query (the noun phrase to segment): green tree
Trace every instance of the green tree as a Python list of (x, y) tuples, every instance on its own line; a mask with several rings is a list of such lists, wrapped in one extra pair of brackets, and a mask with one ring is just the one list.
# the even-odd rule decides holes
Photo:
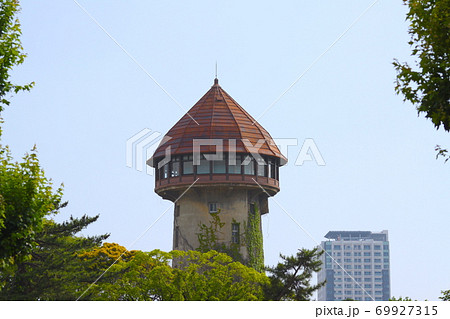
[[(39, 165), (35, 147), (31, 150), (30, 154), (25, 155), (22, 163), (13, 162), (9, 148), (0, 144), (0, 271), (7, 271), (15, 263), (27, 257), (33, 247), (35, 234), (42, 228), (43, 218), (46, 215), (56, 211), (61, 199), (61, 187), (53, 193), (51, 181), (45, 177)], [(25, 90), (30, 90), (34, 83), (23, 85), (14, 84), (10, 79), (10, 73), (14, 67), (23, 63), (25, 56), (20, 39), (21, 31), (19, 22), (16, 16), (20, 9), (18, 0), (0, 0), (0, 125), (2, 121), (1, 114), (5, 106), (10, 104), (10, 95)], [(0, 138), (2, 133), (0, 126)]]
[(435, 150), (436, 152), (437, 150), (436, 159), (443, 156), (445, 164), (450, 158), (450, 154), (449, 154), (447, 149), (442, 149), (440, 145), (436, 145)]
[[(147, 252), (135, 251), (128, 261), (122, 259), (112, 266), (109, 271), (110, 275), (109, 280), (98, 281), (85, 295), (95, 300), (163, 300), (167, 301), (198, 300), (261, 300), (263, 296), (262, 287), (268, 280), (266, 276), (252, 269), (232, 260), (231, 256), (211, 250), (205, 253), (194, 251), (173, 251), (168, 253), (157, 250)], [(177, 267), (171, 267), (169, 262), (176, 263)], [(104, 268), (100, 267), (98, 273), (102, 272)]]
[(42, 229), (44, 216), (57, 212), (61, 202), (62, 188), (59, 188), (54, 192), (51, 180), (46, 178), (43, 171), (40, 167), (35, 148), (29, 154), (25, 155), (22, 163), (14, 162), (11, 156), (9, 149), (0, 145), (0, 269), (6, 267), (22, 260), (30, 254), (34, 247), (36, 234)]
[[(80, 218), (70, 218), (68, 222), (58, 223), (44, 218), (44, 227), (36, 236), (37, 246), (32, 250), (30, 258), (15, 265), (15, 271), (10, 273), (0, 272), (0, 279), (6, 284), (0, 292), (0, 300), (75, 300), (98, 276), (97, 271), (90, 271), (89, 264), (83, 263), (80, 255), (87, 250), (98, 247), (109, 235), (79, 237), (74, 235), (98, 219), (98, 216), (92, 217), (84, 216)], [(96, 262), (101, 262), (99, 257)]]
[(22, 64), (26, 56), (23, 50), (20, 39), (21, 32), (19, 20), (15, 17), (20, 10), (19, 1), (17, 0), (0, 0), (0, 112), (3, 112), (4, 106), (10, 104), (8, 94), (13, 93), (17, 93), (24, 90), (29, 91), (34, 84), (34, 82), (24, 85), (13, 84), (10, 80), (10, 73), (14, 67)]
[(443, 295), (438, 298), (441, 299), (443, 301), (450, 301), (450, 290), (444, 290), (446, 291), (441, 291), (442, 294)]
[[(46, 178), (37, 158), (37, 152), (35, 147), (23, 157), (23, 162), (19, 163), (13, 161), (9, 148), (0, 144), (0, 271), (7, 272), (12, 271), (14, 264), (28, 258), (35, 245), (35, 235), (42, 229), (44, 216), (57, 212), (61, 202), (62, 191), (61, 187), (54, 191), (51, 180)], [(13, 84), (10, 79), (10, 73), (14, 67), (23, 63), (25, 56), (20, 39), (21, 31), (19, 22), (16, 16), (20, 9), (18, 0), (0, 0), (0, 124), (2, 124), (1, 112), (4, 110), (4, 106), (10, 104), (10, 94), (25, 90), (30, 90), (34, 83), (23, 85)], [(4, 283), (0, 281), (0, 289)], [(0, 125), (0, 138), (2, 133)]]
[(401, 296), (397, 298), (393, 296), (393, 297), (390, 298), (389, 301), (414, 301), (409, 297), (401, 297)]
[(302, 301), (309, 300), (313, 292), (317, 290), (325, 284), (325, 281), (316, 285), (311, 285), (310, 281), (314, 272), (318, 272), (322, 263), (319, 257), (324, 253), (317, 248), (312, 249), (314, 250), (300, 249), (295, 256), (289, 256), (280, 255), (283, 261), (279, 263), (276, 267), (271, 268), (267, 268), (270, 282), (264, 288), (265, 300), (295, 300)]
[[(407, 63), (401, 63), (396, 59), (393, 64), (397, 72), (395, 91), (404, 96), (404, 100), (412, 103), (416, 108), (419, 114), (424, 113), (426, 118), (430, 118), (437, 129), (442, 125), (446, 131), (450, 131), (450, 0), (404, 0), (404, 3), (410, 8), (406, 18), (410, 24), (409, 31), (412, 39), (408, 42), (412, 47), (412, 56), (417, 58), (413, 68)], [(437, 157), (442, 156), (448, 160), (448, 155), (439, 146)]]

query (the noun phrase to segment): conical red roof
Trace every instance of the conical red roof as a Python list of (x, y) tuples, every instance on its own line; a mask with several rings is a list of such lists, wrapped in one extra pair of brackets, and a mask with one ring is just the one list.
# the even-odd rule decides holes
[[(228, 152), (229, 139), (234, 139), (236, 142), (236, 153), (250, 153), (255, 150), (250, 148), (242, 140), (247, 140), (258, 149), (257, 152), (262, 155), (272, 156), (280, 159), (280, 165), (286, 164), (287, 160), (281, 153), (268, 132), (249, 114), (227, 93), (219, 86), (217, 78), (211, 88), (167, 133), (168, 141), (163, 144), (159, 145), (152, 158), (155, 159), (165, 156), (165, 150), (169, 145), (171, 148), (171, 155), (189, 154), (193, 154), (193, 139), (223, 139), (223, 151)], [(216, 153), (216, 146), (202, 146), (201, 151), (204, 153)]]

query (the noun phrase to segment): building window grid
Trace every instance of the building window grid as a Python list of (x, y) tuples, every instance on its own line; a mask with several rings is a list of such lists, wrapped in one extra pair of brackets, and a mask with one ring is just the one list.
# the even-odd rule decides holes
[[(365, 283), (364, 286), (366, 288), (372, 288), (372, 282), (383, 282), (383, 279), (377, 276), (381, 276), (381, 272), (378, 271), (373, 273), (376, 276), (372, 276), (372, 271), (364, 271), (364, 278), (349, 278), (345, 277), (343, 278), (345, 282), (349, 282), (354, 280), (357, 282), (361, 282), (363, 279)], [(381, 265), (375, 265), (381, 263), (381, 258), (375, 258), (373, 260), (370, 258), (365, 258), (364, 262), (368, 264), (364, 264), (364, 269), (380, 269)], [(344, 269), (356, 269), (355, 264), (360, 262), (361, 258), (354, 258), (353, 260), (348, 258), (344, 258), (344, 262), (349, 264), (348, 265), (344, 265)], [(364, 250), (381, 250), (381, 247), (383, 247), (383, 251), (388, 249), (388, 245), (383, 246), (374, 244), (370, 245), (361, 245)], [(344, 252), (344, 257), (352, 256), (352, 253), (348, 251), (352, 249), (358, 250), (358, 245), (342, 245)], [(384, 265), (383, 269), (388, 269), (389, 258), (383, 258)], [(363, 251), (364, 257), (371, 257), (371, 251)], [(374, 251), (373, 254), (376, 257), (381, 257), (381, 252)], [(361, 256), (362, 252), (353, 252), (353, 256)], [(375, 284), (375, 288), (382, 288), (382, 284)], [(334, 245), (339, 248), (332, 248), (336, 250), (341, 250), (341, 245)], [(389, 256), (388, 252), (384, 251), (383, 254), (383, 256), (388, 257)], [(375, 295), (375, 290), (373, 291), (368, 291), (371, 295)], [(366, 296), (366, 300), (372, 300), (372, 298)], [(340, 277), (339, 279), (335, 277), (338, 281), (342, 282), (342, 279)], [(348, 288), (350, 284), (346, 284), (345, 287)], [(345, 294), (349, 294), (348, 291), (344, 291)], [(357, 294), (356, 290), (352, 293)], [(357, 288), (356, 284), (353, 288)], [(355, 277), (357, 273), (355, 270)], [(380, 292), (376, 293), (380, 295)], [(382, 298), (378, 299), (382, 301)], [(334, 274), (337, 276), (337, 273)]]

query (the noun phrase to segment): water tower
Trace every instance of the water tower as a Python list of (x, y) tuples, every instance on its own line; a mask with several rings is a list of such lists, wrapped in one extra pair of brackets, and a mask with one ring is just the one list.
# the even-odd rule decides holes
[(155, 168), (155, 192), (164, 199), (174, 202), (173, 250), (196, 250), (199, 246), (198, 235), (200, 231), (200, 225), (209, 225), (214, 216), (218, 216), (223, 225), (217, 235), (218, 243), (237, 249), (245, 262), (250, 265), (263, 263), (261, 216), (269, 212), (268, 197), (276, 194), (279, 190), (279, 167), (287, 162), (267, 131), (258, 123), (227, 93), (220, 86), (216, 78), (212, 87), (168, 132), (147, 164)]

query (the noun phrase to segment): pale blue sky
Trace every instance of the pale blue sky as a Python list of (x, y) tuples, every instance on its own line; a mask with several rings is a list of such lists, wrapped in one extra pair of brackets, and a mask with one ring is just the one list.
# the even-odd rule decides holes
[[(101, 214), (99, 221), (90, 227), (86, 234), (112, 233), (109, 241), (128, 246), (172, 203), (161, 199), (153, 192), (154, 178), (126, 166), (126, 140), (145, 127), (164, 133), (213, 85), (215, 61), (219, 64), (220, 85), (253, 116), (257, 117), (374, 1), (246, 1), (213, 2), (209, 1), (79, 1), (156, 80), (181, 103), (183, 110), (176, 104), (72, 1), (27, 0), (22, 2), (23, 45), (29, 56), (13, 75), (17, 82), (36, 81), (36, 87), (29, 93), (20, 93), (4, 113), (5, 122), (2, 143), (9, 144), (17, 158), (37, 143), (41, 162), (48, 176), (65, 185), (65, 198), (70, 203), (55, 219), (64, 220), (72, 214), (76, 216)], [(394, 93), (395, 72), (392, 66), (393, 58), (411, 62), (404, 6), (401, 1), (381, 0), (272, 108), (258, 121), (276, 138), (298, 138), (300, 146), (305, 138), (313, 138), (327, 163), (321, 168), (310, 161), (299, 167), (293, 165), (301, 146), (290, 148), (288, 165), (281, 169), (281, 191), (275, 198), (319, 243), (329, 230), (389, 230), (391, 249), (392, 296), (409, 296), (415, 299), (437, 299), (442, 289), (450, 289), (449, 257), (447, 253), (450, 198), (449, 164), (435, 160), (434, 145), (439, 144), (450, 146), (450, 134), (434, 129), (432, 124)], [(263, 218), (266, 263), (273, 265), (279, 260), (278, 253), (293, 254), (300, 247), (312, 248), (315, 244), (271, 199), (269, 215)], [(168, 212), (133, 248), (148, 251), (157, 248), (170, 251), (172, 243), (172, 207)]]

